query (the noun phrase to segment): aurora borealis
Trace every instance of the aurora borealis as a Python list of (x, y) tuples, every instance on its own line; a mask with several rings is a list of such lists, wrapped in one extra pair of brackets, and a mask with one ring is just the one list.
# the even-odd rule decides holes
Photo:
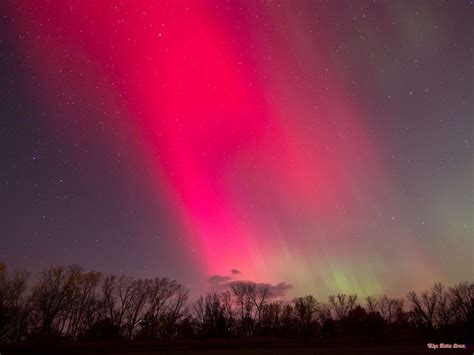
[(208, 277), (218, 275), (274, 284), (282, 282), (293, 285), (290, 294), (356, 292), (360, 295), (390, 293), (427, 287), (438, 281), (452, 283), (473, 278), (472, 36), (471, 5), (466, 1), (290, 1), (195, 2), (177, 1), (7, 1), (2, 7), (2, 67), (7, 68), (1, 75), (1, 186), (2, 230), (0, 259), (15, 267), (33, 270), (49, 265), (75, 263), (99, 270), (143, 276), (160, 275), (174, 277), (198, 292), (208, 287)]

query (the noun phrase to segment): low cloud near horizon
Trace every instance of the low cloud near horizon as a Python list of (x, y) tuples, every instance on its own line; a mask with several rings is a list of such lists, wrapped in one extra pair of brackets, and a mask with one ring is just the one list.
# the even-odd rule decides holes
[(224, 290), (229, 289), (232, 284), (244, 282), (249, 282), (254, 284), (258, 287), (266, 286), (270, 289), (271, 298), (280, 298), (285, 297), (288, 291), (294, 287), (292, 285), (285, 282), (281, 282), (275, 285), (267, 283), (262, 283), (246, 280), (234, 279), (234, 275), (239, 275), (242, 273), (236, 269), (232, 269), (231, 272), (232, 276), (220, 275), (213, 275), (208, 278), (209, 283), (213, 289)]
[(228, 281), (232, 280), (232, 277), (228, 276), (215, 275), (208, 277), (208, 282), (212, 285), (220, 285), (223, 283), (230, 282)]

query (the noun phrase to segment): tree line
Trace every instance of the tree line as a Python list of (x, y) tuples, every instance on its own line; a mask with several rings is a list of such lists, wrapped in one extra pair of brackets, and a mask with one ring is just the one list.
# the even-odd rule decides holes
[(291, 301), (280, 300), (273, 295), (268, 285), (238, 281), (230, 283), (227, 289), (220, 291), (212, 291), (192, 301), (186, 288), (177, 282), (166, 278), (145, 279), (88, 271), (78, 266), (58, 266), (43, 270), (38, 279), (30, 285), (28, 273), (22, 272), (9, 272), (4, 264), (0, 264), (0, 343), (13, 343), (37, 339), (64, 339), (72, 341), (127, 340), (147, 340), (198, 339), (228, 337), (301, 337), (323, 339), (348, 336), (365, 337), (382, 340), (407, 336), (428, 337), (431, 341), (435, 335), (445, 340), (472, 341), (470, 330), (474, 329), (474, 283), (466, 281), (447, 288), (438, 282), (429, 290), (419, 293), (412, 291), (404, 298), (391, 298), (386, 296), (359, 298), (355, 295), (339, 294), (329, 296), (326, 302), (320, 302), (311, 295), (295, 298)]

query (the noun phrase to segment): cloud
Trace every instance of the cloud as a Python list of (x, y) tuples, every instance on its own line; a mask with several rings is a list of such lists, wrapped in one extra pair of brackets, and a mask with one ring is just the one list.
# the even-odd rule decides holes
[(269, 297), (275, 299), (284, 298), (289, 290), (293, 288), (292, 285), (284, 282), (280, 282), (279, 284), (274, 285), (267, 283), (257, 283), (250, 281), (233, 281), (227, 282), (227, 281), (220, 284), (219, 287), (221, 289), (226, 289), (230, 288), (233, 284), (242, 283), (248, 283), (256, 285), (257, 288), (264, 287), (268, 287), (270, 292)]
[(294, 287), (292, 285), (285, 282), (281, 282), (275, 285), (268, 283), (259, 283), (251, 281), (235, 279), (234, 276), (238, 276), (242, 273), (236, 269), (231, 269), (231, 276), (221, 275), (213, 275), (208, 278), (209, 283), (214, 290), (221, 290), (221, 291), (230, 289), (233, 284), (240, 283), (249, 283), (254, 284), (257, 288), (262, 287), (268, 287), (270, 292), (269, 298), (275, 298), (273, 299), (283, 298), (287, 295), (288, 291)]
[(276, 286), (269, 285), (272, 298), (277, 298), (286, 296), (287, 293), (293, 286), (284, 282), (280, 282), (279, 284), (275, 285)]
[(218, 286), (226, 283), (232, 279), (232, 277), (228, 276), (217, 275), (213, 275), (208, 278), (208, 282), (213, 285)]

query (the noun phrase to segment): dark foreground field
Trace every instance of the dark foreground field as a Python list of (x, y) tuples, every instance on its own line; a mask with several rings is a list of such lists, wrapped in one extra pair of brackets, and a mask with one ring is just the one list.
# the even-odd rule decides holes
[[(293, 354), (310, 355), (339, 355), (346, 354), (365, 355), (400, 354), (412, 355), (423, 354), (431, 354), (435, 351), (435, 354), (472, 354), (472, 350), (444, 350), (431, 350), (426, 348), (426, 346), (401, 346), (397, 347), (371, 347), (349, 348), (345, 347), (333, 348), (297, 348), (275, 349), (219, 349), (185, 350), (181, 351), (177, 350), (149, 352), (144, 353), (138, 352), (126, 353), (129, 355), (156, 355), (161, 354), (166, 355), (170, 354), (191, 355), (236, 355), (240, 354), (245, 355), (289, 355)], [(122, 353), (116, 353), (113, 355), (124, 354)]]
[(160, 345), (147, 343), (116, 343), (62, 344), (48, 345), (43, 343), (39, 344), (27, 344), (4, 346), (0, 347), (0, 355), (15, 354), (46, 354), (51, 355), (60, 354), (77, 355), (81, 354), (138, 355), (169, 355), (173, 354), (184, 355), (283, 355), (291, 354), (314, 355), (329, 355), (352, 354), (360, 355), (403, 354), (474, 354), (473, 346), (466, 345), (467, 349), (429, 349), (426, 344), (408, 345), (359, 346), (355, 344), (338, 344), (322, 345), (306, 344), (299, 342), (292, 342), (260, 343), (234, 342), (228, 342), (210, 343), (202, 342), (187, 344)]
[[(298, 355), (341, 355), (345, 354), (364, 355), (403, 354), (407, 355), (430, 354), (473, 354), (473, 350), (450, 349), (439, 349), (435, 350), (429, 349), (424, 346), (395, 346), (391, 347), (356, 347), (349, 348), (345, 347), (329, 348), (295, 348), (273, 349), (265, 349), (261, 348), (255, 349), (243, 348), (235, 349), (208, 349), (186, 350), (175, 349), (171, 350), (162, 350), (142, 352), (131, 351), (110, 353), (106, 351), (94, 350), (65, 352), (61, 354), (100, 354), (121, 355), (125, 354), (130, 355), (169, 355), (173, 354), (182, 355), (274, 355), (289, 355), (293, 354)], [(1, 355), (16, 354), (51, 354), (51, 352), (39, 350), (23, 351), (10, 351), (2, 352)]]

